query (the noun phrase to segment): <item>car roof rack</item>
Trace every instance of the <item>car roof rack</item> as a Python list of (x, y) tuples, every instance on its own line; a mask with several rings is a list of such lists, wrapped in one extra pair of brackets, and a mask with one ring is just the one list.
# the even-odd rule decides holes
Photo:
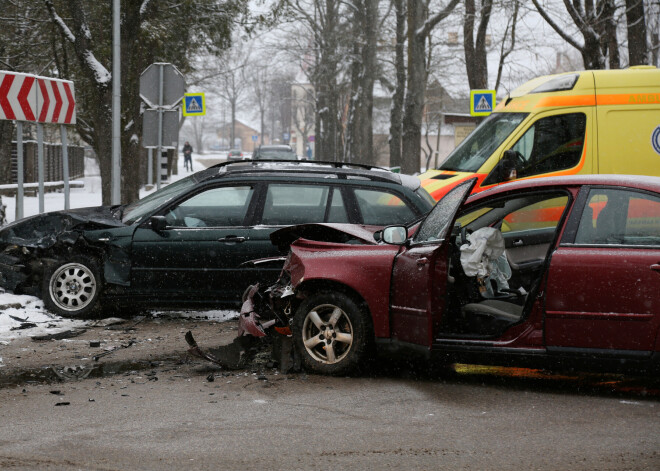
[(229, 161), (214, 165), (209, 168), (219, 168), (243, 164), (244, 168), (248, 164), (255, 166), (262, 163), (296, 164), (298, 165), (305, 164), (310, 164), (327, 165), (336, 168), (344, 168), (348, 169), (353, 168), (357, 168), (367, 170), (377, 170), (391, 172), (390, 170), (384, 167), (374, 166), (363, 164), (342, 162), (307, 160), (290, 160), (268, 159), (245, 159), (247, 160)]
[[(347, 179), (353, 177), (363, 178), (368, 180), (395, 183), (402, 183), (402, 177), (382, 167), (340, 162), (310, 161), (266, 159), (248, 160), (220, 163), (208, 168), (220, 170), (217, 176), (224, 176), (228, 177), (239, 174), (248, 174), (256, 172), (263, 173), (286, 172), (300, 174), (305, 173), (311, 175), (331, 174), (341, 179)], [(278, 166), (259, 166), (263, 163), (274, 163)]]

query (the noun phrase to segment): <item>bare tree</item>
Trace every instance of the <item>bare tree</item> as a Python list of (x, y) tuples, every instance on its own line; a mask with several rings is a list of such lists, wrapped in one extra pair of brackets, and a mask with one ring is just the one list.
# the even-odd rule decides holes
[(646, 10), (647, 16), (647, 28), (649, 33), (650, 45), (650, 64), (660, 67), (660, 1), (654, 0), (647, 0)]
[(418, 173), (420, 169), (420, 162), (422, 127), (422, 116), (427, 75), (426, 60), (426, 42), (431, 31), (454, 10), (460, 0), (450, 0), (441, 11), (429, 17), (429, 0), (408, 0), (407, 9), (408, 57), (407, 82), (403, 121), (403, 135), (402, 148), (403, 152), (402, 173)]
[[(511, 10), (511, 14), (507, 16), (507, 22), (501, 42), (499, 63), (498, 64), (498, 70), (495, 85), (496, 92), (499, 88), (502, 76), (503, 67), (508, 57), (513, 51), (516, 45), (516, 30), (520, 9), (520, 0), (512, 0)], [(506, 44), (508, 38), (510, 38), (508, 47)]]
[(603, 27), (602, 22), (605, 17), (603, 9), (593, 2), (596, 0), (563, 0), (566, 10), (582, 37), (582, 41), (568, 34), (548, 13), (546, 8), (542, 7), (538, 0), (532, 0), (538, 11), (548, 24), (567, 42), (581, 53), (585, 69), (604, 69), (606, 64), (606, 56), (603, 49), (611, 42), (603, 41)]
[(250, 80), (252, 95), (252, 101), (256, 106), (259, 116), (260, 124), (259, 145), (265, 144), (264, 140), (265, 128), (265, 120), (268, 103), (270, 97), (271, 71), (269, 63), (252, 64), (253, 71), (250, 75)]
[[(216, 52), (230, 46), (230, 33), (236, 17), (245, 11), (245, 0), (190, 0), (183, 2), (172, 0), (157, 2), (146, 0), (122, 0), (121, 50), (131, 52), (122, 56), (122, 134), (121, 138), (122, 152), (121, 201), (127, 203), (139, 198), (140, 168), (141, 105), (139, 97), (139, 74), (151, 63), (157, 61), (175, 63), (185, 74), (190, 68), (190, 61), (193, 51), (210, 50)], [(111, 59), (111, 37), (108, 20), (112, 10), (109, 2), (88, 2), (81, 0), (43, 0), (52, 21), (63, 39), (61, 49), (73, 50), (74, 61), (69, 63), (73, 76), (64, 78), (76, 78), (79, 109), (77, 129), (82, 138), (93, 146), (99, 159), (102, 181), (103, 204), (110, 204), (111, 188), (111, 130), (112, 76), (108, 69)], [(57, 69), (65, 73), (67, 64), (58, 61)]]
[(302, 137), (303, 142), (307, 143), (314, 121), (314, 115), (315, 101), (313, 91), (310, 87), (300, 84), (295, 84), (292, 88), (292, 118), (293, 124)]
[(626, 0), (626, 14), (628, 39), (629, 66), (649, 64), (650, 60), (648, 47), (644, 4), (643, 0)]
[(374, 86), (378, 72), (378, 67), (376, 49), (379, 30), (378, 0), (349, 0), (349, 4), (352, 11), (352, 25), (354, 38), (351, 71), (351, 85), (348, 117), (347, 121), (344, 159), (350, 162), (358, 162), (372, 165), (376, 163), (373, 148), (373, 96)]
[(479, 17), (480, 17), (476, 38), (474, 36), (474, 25), (477, 14), (475, 6), (475, 0), (465, 0), (464, 31), (463, 39), (468, 82), (471, 89), (486, 89), (488, 85), (487, 54), (486, 47), (486, 33), (491, 14), (493, 4), (493, 0), (481, 0), (480, 11)]
[(393, 0), (396, 18), (395, 33), (395, 54), (394, 63), (396, 78), (392, 99), (390, 118), (389, 149), (390, 153), (390, 165), (394, 167), (400, 167), (402, 164), (402, 121), (406, 82), (405, 55), (406, 27), (406, 4), (404, 0)]
[(337, 160), (340, 156), (341, 142), (343, 137), (340, 119), (340, 86), (339, 81), (342, 53), (341, 44), (346, 38), (342, 36), (342, 24), (341, 10), (344, 0), (287, 0), (285, 12), (292, 18), (304, 24), (311, 37), (311, 53), (306, 60), (305, 67), (310, 83), (314, 86), (316, 103), (315, 123), (316, 155), (324, 160)]
[(247, 68), (250, 62), (251, 50), (251, 46), (236, 40), (234, 46), (219, 57), (214, 59), (212, 66), (216, 76), (215, 85), (215, 92), (229, 105), (230, 113), (230, 147), (235, 147), (235, 128), (237, 107), (243, 103), (249, 90), (250, 83), (247, 79), (249, 72)]
[[(47, 44), (53, 44), (55, 34), (49, 24), (45, 22), (47, 18), (41, 5), (32, 0), (9, 0), (4, 4), (0, 16), (0, 70), (6, 70), (16, 72), (38, 74), (50, 73), (50, 65), (52, 61), (51, 49), (42, 45)], [(11, 152), (15, 126), (13, 121), (7, 120), (0, 120), (0, 183), (9, 183), (12, 177), (11, 164)]]

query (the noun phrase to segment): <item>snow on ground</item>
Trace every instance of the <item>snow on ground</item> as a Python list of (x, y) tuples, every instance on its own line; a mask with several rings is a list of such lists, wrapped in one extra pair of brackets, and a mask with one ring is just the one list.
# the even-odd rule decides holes
[[(67, 319), (48, 312), (44, 307), (42, 300), (36, 297), (5, 292), (0, 287), (0, 343), (19, 337), (31, 337), (55, 333), (85, 326), (89, 321)], [(86, 159), (85, 166), (84, 188), (72, 188), (70, 192), (70, 208), (78, 208), (101, 205), (101, 180), (97, 165), (93, 159)], [(151, 311), (150, 315), (162, 317), (172, 315), (222, 321), (237, 317), (238, 312), (234, 310), (210, 310), (206, 311), (175, 311), (175, 313), (166, 311)], [(55, 192), (44, 194), (44, 206), (46, 212), (64, 209), (64, 194)], [(207, 168), (200, 161), (208, 162), (214, 159), (226, 159), (226, 153), (220, 152), (202, 155), (193, 154), (193, 173)], [(24, 215), (28, 216), (38, 214), (39, 203), (36, 197), (24, 197)], [(15, 221), (16, 198), (3, 196), (1, 202), (7, 206), (7, 222)], [(180, 155), (178, 175), (173, 175), (171, 181), (176, 181), (191, 174), (183, 168), (183, 157)], [(139, 196), (143, 197), (156, 190), (147, 191), (142, 189)], [(0, 368), (3, 363), (0, 357)]]

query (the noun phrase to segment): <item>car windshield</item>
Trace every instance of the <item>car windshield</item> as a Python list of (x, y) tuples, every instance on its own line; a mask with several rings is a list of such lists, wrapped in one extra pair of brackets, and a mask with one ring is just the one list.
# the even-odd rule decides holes
[(443, 170), (467, 172), (476, 172), (502, 143), (518, 126), (528, 114), (524, 113), (494, 113), (482, 122), (448, 157), (438, 170)]
[(186, 191), (197, 184), (198, 180), (195, 175), (191, 176), (170, 184), (151, 194), (125, 207), (122, 216), (122, 221), (126, 224), (132, 224), (141, 221), (144, 216), (150, 214), (166, 202), (176, 197), (180, 194)]

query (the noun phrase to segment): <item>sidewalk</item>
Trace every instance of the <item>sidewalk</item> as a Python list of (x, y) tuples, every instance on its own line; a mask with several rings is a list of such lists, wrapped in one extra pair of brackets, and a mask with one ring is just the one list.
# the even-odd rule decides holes
[(124, 319), (115, 319), (116, 324), (106, 319), (82, 328), (40, 337), (14, 339), (9, 342), (0, 342), (0, 388), (38, 382), (52, 382), (104, 376), (166, 365), (175, 367), (189, 362), (204, 363), (187, 353), (188, 346), (184, 338), (186, 332), (191, 330), (198, 342), (206, 346), (217, 346), (230, 343), (236, 335), (237, 320), (219, 322), (173, 316), (139, 317)]

